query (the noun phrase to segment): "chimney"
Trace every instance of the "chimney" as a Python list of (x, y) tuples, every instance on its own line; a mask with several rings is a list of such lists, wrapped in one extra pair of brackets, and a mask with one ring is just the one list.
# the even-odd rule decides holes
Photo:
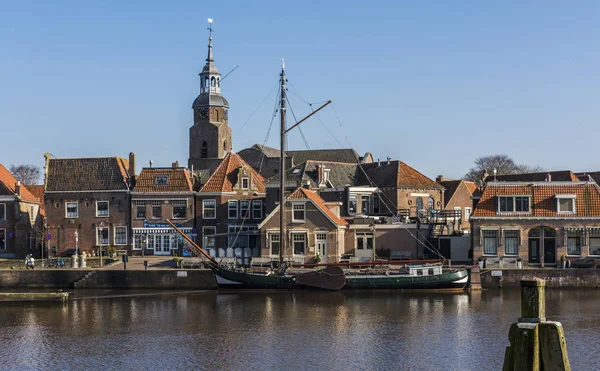
[(15, 194), (19, 197), (21, 197), (21, 185), (20, 181), (17, 181), (15, 187)]
[(302, 183), (302, 188), (306, 189), (310, 189), (310, 181), (308, 180), (304, 180)]
[(381, 166), (381, 163), (379, 157), (377, 160), (377, 167)]
[(340, 211), (342, 206), (342, 202), (333, 201), (331, 202), (326, 202), (324, 203), (327, 208), (331, 211), (339, 218), (340, 216)]
[(135, 174), (136, 168), (136, 158), (134, 153), (130, 151), (129, 156), (129, 176), (131, 177), (135, 177), (136, 173)]
[(391, 161), (391, 157), (387, 157), (387, 164), (389, 165)]
[(153, 162), (151, 159), (149, 162), (149, 167), (152, 168)]
[(438, 175), (436, 178), (436, 182), (441, 182), (445, 180), (443, 179), (445, 179), (443, 175)]
[(549, 171), (547, 174), (546, 181), (550, 182), (552, 181), (551, 179), (551, 175)]

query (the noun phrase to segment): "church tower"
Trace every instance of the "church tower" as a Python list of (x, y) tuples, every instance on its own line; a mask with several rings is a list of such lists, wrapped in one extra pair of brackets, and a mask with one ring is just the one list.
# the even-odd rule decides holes
[(231, 131), (228, 125), (228, 113), (229, 103), (221, 94), (220, 86), (221, 75), (214, 63), (212, 51), (212, 19), (209, 19), (210, 24), (209, 31), (208, 55), (205, 66), (200, 74), (200, 93), (193, 103), (193, 125), (190, 129), (189, 162), (189, 166), (202, 163), (204, 159), (221, 159), (232, 150)]

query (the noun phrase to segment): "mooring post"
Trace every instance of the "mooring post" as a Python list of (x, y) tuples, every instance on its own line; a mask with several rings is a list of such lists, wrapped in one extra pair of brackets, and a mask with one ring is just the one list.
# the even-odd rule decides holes
[(559, 322), (546, 321), (545, 306), (545, 281), (536, 277), (534, 280), (521, 280), (521, 313), (517, 323), (512, 324), (509, 333), (510, 346), (506, 348), (503, 371), (524, 371), (553, 370), (570, 371), (570, 367), (563, 328)]

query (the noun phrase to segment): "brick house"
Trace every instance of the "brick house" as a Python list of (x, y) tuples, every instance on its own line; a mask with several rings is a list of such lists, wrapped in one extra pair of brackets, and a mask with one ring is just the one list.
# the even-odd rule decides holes
[[(288, 197), (285, 208), (285, 228), (288, 232), (287, 249), (283, 253), (286, 260), (299, 261), (303, 262), (314, 261), (316, 255), (320, 256), (322, 263), (338, 262), (341, 256), (346, 253), (345, 241), (348, 230), (348, 223), (339, 215), (341, 203), (335, 202), (326, 203), (315, 191), (299, 188)], [(278, 205), (265, 219), (259, 226), (261, 242), (261, 257), (277, 260), (279, 255), (280, 243), (279, 217), (280, 209)]]
[(470, 233), (470, 224), (469, 220), (473, 209), (473, 196), (477, 190), (477, 186), (474, 182), (462, 180), (457, 180), (445, 178), (441, 175), (436, 178), (436, 182), (444, 187), (444, 209), (457, 211), (456, 217), (448, 219), (447, 234), (462, 233)]
[(30, 253), (39, 256), (40, 252), (38, 244), (41, 239), (40, 233), (42, 225), (42, 221), (40, 213), (40, 200), (29, 191), (27, 187), (23, 185), (0, 163), (0, 257), (7, 258), (21, 258)]
[(118, 250), (127, 250), (130, 245), (130, 183), (129, 172), (133, 173), (133, 169), (129, 169), (129, 162), (123, 158), (117, 157), (58, 159), (46, 154), (45, 177), (45, 206), (47, 230), (52, 237), (48, 243), (53, 252), (64, 255), (76, 251), (76, 231), (78, 238), (78, 250), (96, 254), (100, 248), (104, 251), (108, 247), (113, 247)]
[[(202, 246), (214, 257), (247, 257), (260, 255), (260, 241), (258, 233), (258, 225), (264, 218), (265, 184), (264, 178), (238, 155), (234, 153), (228, 153), (196, 195), (196, 223), (198, 230), (197, 242)], [(218, 235), (212, 238), (205, 238), (213, 235)]]
[(473, 257), (476, 261), (481, 256), (486, 256), (489, 267), (515, 261), (520, 256), (525, 264), (539, 266), (554, 266), (563, 254), (570, 260), (600, 255), (600, 187), (594, 182), (568, 181), (508, 182), (488, 182), (474, 211), (471, 220), (473, 247)]
[(175, 163), (169, 168), (143, 168), (138, 176), (135, 176), (135, 183), (131, 196), (132, 234), (133, 232), (132, 255), (171, 255), (175, 253), (179, 255), (187, 255), (188, 251), (184, 251), (184, 240), (164, 220), (170, 220), (185, 233), (191, 235), (195, 224), (195, 194), (192, 187), (193, 179), (190, 171)]

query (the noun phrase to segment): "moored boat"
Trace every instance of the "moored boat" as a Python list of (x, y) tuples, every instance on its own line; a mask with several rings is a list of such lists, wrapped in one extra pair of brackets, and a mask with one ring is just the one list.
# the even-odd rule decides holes
[(359, 272), (349, 270), (345, 272), (346, 282), (344, 289), (383, 289), (406, 290), (432, 290), (455, 291), (463, 290), (468, 281), (468, 271), (465, 269), (445, 269), (440, 265), (433, 266), (427, 265), (413, 265), (408, 267), (399, 269), (386, 269), (385, 271)]

